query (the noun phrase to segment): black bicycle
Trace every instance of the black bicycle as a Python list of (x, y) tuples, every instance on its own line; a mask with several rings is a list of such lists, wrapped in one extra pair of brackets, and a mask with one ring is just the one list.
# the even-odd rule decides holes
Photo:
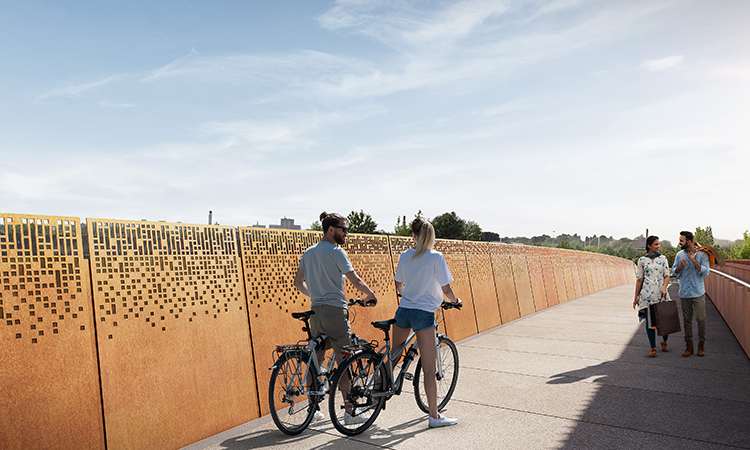
[[(372, 322), (373, 326), (385, 334), (385, 343), (377, 352), (372, 348), (349, 348), (342, 351), (346, 357), (331, 382), (331, 392), (336, 392), (340, 383), (345, 379), (349, 381), (348, 395), (329, 395), (329, 414), (335, 428), (342, 433), (350, 436), (360, 434), (372, 425), (390, 398), (401, 393), (405, 381), (412, 379), (416, 403), (423, 412), (429, 413), (426, 395), (424, 391), (424, 376), (420, 359), (414, 372), (416, 376), (409, 372), (409, 367), (419, 353), (415, 332), (411, 332), (402, 346), (392, 354), (398, 355), (408, 347), (403, 359), (401, 369), (397, 376), (393, 377), (394, 367), (390, 357), (391, 353), (390, 330), (396, 319), (391, 319), (386, 321)], [(458, 351), (453, 341), (443, 334), (438, 333), (436, 324), (437, 349), (436, 372), (438, 391), (438, 411), (443, 410), (452, 396), (458, 380), (459, 366)], [(460, 309), (461, 305), (455, 305), (449, 302), (444, 302), (440, 307), (444, 310), (455, 308)]]
[[(322, 365), (318, 362), (317, 351), (323, 348), (323, 343), (328, 336), (324, 335), (314, 338), (310, 332), (309, 319), (314, 314), (313, 310), (304, 312), (292, 313), (292, 317), (304, 322), (303, 331), (307, 332), (307, 339), (296, 344), (277, 346), (275, 350), (276, 359), (273, 366), (269, 385), (268, 400), (272, 418), (279, 430), (289, 435), (297, 435), (306, 429), (312, 421), (321, 401), (328, 392), (334, 372), (335, 358), (330, 355)], [(352, 333), (352, 348), (374, 348), (367, 341)], [(356, 300), (350, 299), (348, 303), (351, 313), (353, 305), (366, 306), (360, 298)]]

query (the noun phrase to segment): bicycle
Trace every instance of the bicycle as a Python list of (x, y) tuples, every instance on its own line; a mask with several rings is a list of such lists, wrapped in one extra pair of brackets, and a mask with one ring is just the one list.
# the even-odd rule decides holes
[[(338, 431), (349, 436), (360, 434), (372, 425), (390, 398), (395, 395), (401, 395), (405, 380), (413, 380), (414, 394), (417, 405), (425, 414), (429, 412), (424, 386), (423, 372), (420, 358), (415, 369), (416, 377), (407, 371), (418, 353), (416, 333), (411, 332), (404, 343), (393, 354), (398, 355), (408, 347), (403, 359), (400, 373), (393, 379), (393, 362), (390, 357), (391, 353), (390, 328), (395, 323), (395, 319), (370, 323), (376, 328), (384, 332), (386, 342), (377, 352), (372, 348), (353, 348), (341, 350), (345, 357), (332, 381), (331, 392), (336, 392), (341, 379), (346, 375), (350, 381), (349, 396), (329, 395), (329, 413), (333, 424)], [(453, 341), (443, 334), (437, 332), (438, 324), (436, 324), (437, 349), (436, 374), (438, 389), (438, 411), (443, 410), (452, 396), (457, 383), (459, 368), (458, 352)], [(443, 302), (441, 306), (443, 310), (454, 308), (460, 309), (461, 305), (455, 305), (449, 302)]]
[[(292, 317), (304, 322), (303, 331), (307, 332), (307, 339), (292, 345), (279, 345), (274, 351), (277, 356), (274, 363), (269, 384), (268, 400), (272, 418), (279, 430), (288, 435), (297, 435), (306, 429), (312, 421), (321, 401), (329, 390), (331, 379), (335, 372), (334, 368), (335, 358), (330, 355), (322, 365), (318, 362), (317, 351), (323, 348), (323, 343), (328, 336), (324, 335), (313, 338), (308, 320), (315, 312), (311, 311), (291, 313)], [(372, 348), (371, 344), (352, 332), (352, 348)], [(360, 298), (356, 300), (350, 299), (348, 303), (350, 310), (354, 305), (367, 306)], [(367, 304), (374, 307), (374, 302)]]

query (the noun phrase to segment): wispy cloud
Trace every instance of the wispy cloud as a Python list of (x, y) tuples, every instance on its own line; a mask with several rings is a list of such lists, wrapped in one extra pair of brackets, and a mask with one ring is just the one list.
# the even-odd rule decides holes
[(36, 97), (35, 101), (41, 102), (47, 99), (58, 97), (73, 98), (77, 98), (81, 97), (88, 92), (107, 85), (116, 80), (121, 76), (116, 75), (98, 81), (61, 88), (56, 88), (46, 92)]
[(138, 105), (131, 103), (120, 103), (108, 101), (103, 101), (99, 103), (100, 107), (110, 109), (124, 109), (136, 107)]
[(650, 71), (660, 71), (674, 68), (680, 66), (685, 58), (685, 55), (674, 55), (676, 56), (671, 56), (654, 60), (645, 60), (641, 62), (640, 67), (643, 69)]

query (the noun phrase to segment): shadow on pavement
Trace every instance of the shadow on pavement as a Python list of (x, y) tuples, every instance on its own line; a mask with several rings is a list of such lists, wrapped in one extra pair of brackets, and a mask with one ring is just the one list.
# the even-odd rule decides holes
[[(618, 359), (576, 370), (556, 374), (547, 384), (561, 384), (583, 382), (596, 382), (599, 386), (596, 394), (571, 430), (566, 441), (560, 443), (560, 449), (630, 449), (634, 448), (687, 449), (711, 449), (750, 448), (750, 390), (747, 383), (736, 379), (746, 372), (747, 361), (740, 361), (735, 354), (741, 349), (713, 304), (707, 298), (707, 356), (700, 358), (694, 355), (685, 359), (681, 356), (684, 349), (684, 335), (682, 331), (669, 336), (670, 352), (664, 354), (659, 347), (657, 358), (648, 357), (649, 343), (642, 323)], [(670, 285), (670, 296), (679, 303), (678, 285)], [(743, 372), (735, 371), (735, 367), (744, 367)], [(697, 334), (697, 327), (694, 323), (693, 330)]]

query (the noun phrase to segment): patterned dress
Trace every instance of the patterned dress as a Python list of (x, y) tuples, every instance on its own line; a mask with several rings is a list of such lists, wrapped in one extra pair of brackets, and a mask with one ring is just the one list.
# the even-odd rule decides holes
[(639, 258), (636, 271), (636, 278), (644, 281), (638, 297), (638, 311), (648, 308), (647, 306), (661, 301), (661, 289), (663, 285), (665, 277), (669, 276), (669, 267), (667, 259), (664, 255), (661, 255), (653, 259), (646, 256)]

